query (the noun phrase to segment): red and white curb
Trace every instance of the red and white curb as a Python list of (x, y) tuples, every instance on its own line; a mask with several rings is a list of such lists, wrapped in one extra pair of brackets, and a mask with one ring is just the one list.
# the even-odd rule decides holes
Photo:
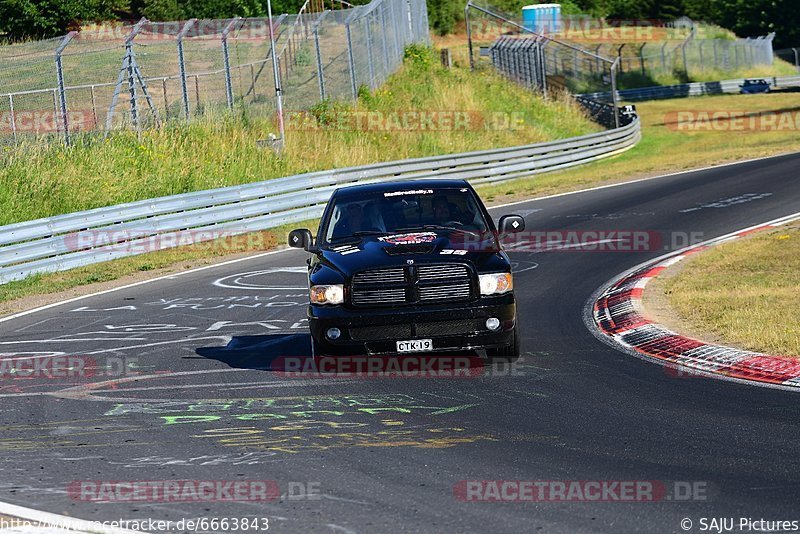
[(648, 318), (643, 312), (642, 295), (646, 284), (665, 269), (690, 255), (716, 245), (734, 240), (752, 233), (778, 227), (800, 219), (800, 212), (793, 215), (741, 230), (671, 253), (636, 267), (602, 287), (590, 300), (591, 312), (586, 314), (587, 324), (600, 339), (625, 351), (666, 366), (714, 378), (742, 381), (786, 389), (800, 389), (800, 361), (703, 342), (674, 332)]

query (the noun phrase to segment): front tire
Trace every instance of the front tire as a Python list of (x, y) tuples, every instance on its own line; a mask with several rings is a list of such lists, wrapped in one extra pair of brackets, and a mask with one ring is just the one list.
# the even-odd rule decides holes
[(511, 343), (507, 346), (493, 349), (487, 349), (487, 356), (491, 362), (508, 363), (513, 363), (519, 360), (521, 354), (520, 345), (520, 339), (516, 326), (513, 332), (513, 338)]

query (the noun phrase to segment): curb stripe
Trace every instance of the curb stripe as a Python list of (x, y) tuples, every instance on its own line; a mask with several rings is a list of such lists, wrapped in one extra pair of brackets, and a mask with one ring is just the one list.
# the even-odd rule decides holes
[(745, 381), (749, 383), (779, 385), (800, 391), (800, 361), (708, 343), (678, 334), (654, 322), (642, 313), (642, 296), (647, 283), (660, 274), (663, 270), (689, 256), (714, 246), (762, 231), (775, 228), (800, 219), (799, 213), (723, 236), (673, 253), (647, 263), (619, 277), (599, 292), (592, 305), (593, 326), (614, 343), (666, 365), (696, 371), (708, 376), (719, 378), (727, 377)]

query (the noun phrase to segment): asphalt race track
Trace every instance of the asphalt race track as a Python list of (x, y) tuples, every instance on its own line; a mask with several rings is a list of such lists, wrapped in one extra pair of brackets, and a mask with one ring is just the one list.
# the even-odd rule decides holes
[[(524, 357), (514, 369), (489, 366), (479, 378), (395, 378), (285, 377), (269, 370), (275, 357), (308, 355), (304, 251), (285, 251), (176, 276), (72, 302), (0, 323), (0, 350), (3, 360), (47, 354), (68, 354), (96, 364), (97, 375), (90, 378), (2, 378), (0, 501), (96, 521), (126, 518), (268, 517), (271, 530), (298, 532), (481, 532), (682, 532), (681, 519), (691, 518), (696, 532), (703, 516), (796, 521), (800, 491), (800, 398), (789, 392), (695, 377), (681, 377), (603, 345), (585, 328), (581, 312), (592, 292), (615, 275), (674, 246), (683, 248), (687, 234), (699, 241), (800, 211), (800, 153), (528, 202), (493, 210), (493, 216), (514, 212), (525, 216), (528, 230), (648, 230), (663, 236), (663, 242), (642, 251), (513, 251)], [(590, 481), (659, 481), (670, 491), (676, 481), (698, 483), (707, 490), (704, 499), (662, 499), (656, 502), (467, 502), (457, 497), (459, 483), (485, 480)], [(269, 480), (278, 483), (282, 496), (269, 502), (90, 502), (69, 489), (74, 481), (176, 480)]]

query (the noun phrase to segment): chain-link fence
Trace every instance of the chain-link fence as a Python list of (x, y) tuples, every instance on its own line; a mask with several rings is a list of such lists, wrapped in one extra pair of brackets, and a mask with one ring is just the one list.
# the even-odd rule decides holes
[[(277, 84), (289, 109), (306, 109), (323, 99), (355, 99), (361, 86), (376, 88), (401, 64), (405, 45), (414, 42), (429, 43), (427, 12), (425, 0), (374, 0), (367, 5), (344, 9), (312, 11), (308, 1), (297, 15), (275, 15), (271, 28), (268, 18), (197, 20), (162, 22), (112, 23), (93, 26), (55, 39), (0, 46), (0, 140), (15, 140), (26, 137), (63, 138), (68, 145), (76, 136), (119, 129), (145, 129), (173, 120), (185, 120), (242, 106), (250, 113), (275, 114)], [(273, 71), (273, 40), (278, 73)]]
[(698, 39), (693, 30), (685, 40), (676, 42), (675, 40), (635, 42), (596, 45), (591, 49), (596, 53), (610, 57), (619, 57), (620, 72), (640, 74), (644, 77), (654, 77), (661, 74), (682, 73), (685, 77), (711, 71), (730, 72), (772, 65), (773, 61), (773, 53), (772, 44), (775, 34), (756, 38), (734, 39)]
[[(547, 95), (557, 92), (579, 93), (610, 92), (616, 99), (616, 83), (619, 59), (605, 57), (568, 42), (529, 30), (506, 14), (491, 5), (469, 1), (466, 8), (466, 15), (471, 65), (476, 66), (478, 62), (474, 48), (481, 46), (480, 56), (488, 58), (492, 65), (506, 76), (523, 85)], [(620, 126), (620, 118), (616, 112), (611, 108), (609, 126)], [(596, 109), (588, 109), (594, 116)]]
[[(481, 55), (512, 78), (527, 85), (537, 87), (546, 93), (551, 88), (566, 89), (574, 93), (609, 92), (613, 85), (632, 87), (656, 85), (662, 80), (676, 79), (676, 83), (704, 75), (724, 76), (773, 63), (772, 34), (763, 37), (742, 39), (698, 38), (707, 35), (709, 28), (684, 18), (678, 23), (656, 25), (659, 21), (615, 21), (615, 25), (603, 26), (607, 22), (588, 18), (564, 18), (558, 32), (540, 34), (526, 27), (519, 17), (502, 11), (479, 0), (467, 2), (466, 13), (468, 35), (473, 48), (481, 47)], [(471, 64), (476, 65), (475, 50), (470, 49)]]

